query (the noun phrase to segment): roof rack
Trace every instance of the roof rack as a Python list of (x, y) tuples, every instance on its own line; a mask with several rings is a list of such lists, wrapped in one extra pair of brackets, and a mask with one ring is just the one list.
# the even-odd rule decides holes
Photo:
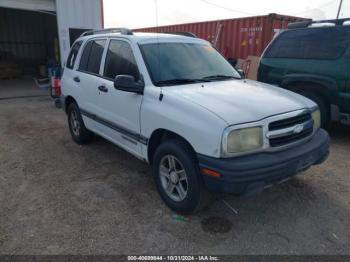
[(326, 20), (312, 21), (312, 20), (297, 22), (289, 23), (288, 25), (288, 29), (292, 29), (305, 28), (309, 27), (310, 25), (323, 24), (334, 24), (334, 26), (343, 26), (344, 23), (348, 21), (350, 21), (350, 18), (344, 18), (340, 19)]
[(185, 36), (194, 38), (198, 38), (194, 33), (190, 32), (172, 32), (168, 31), (163, 33), (167, 34), (171, 34)]
[(85, 36), (98, 34), (115, 33), (121, 33), (123, 35), (133, 35), (133, 31), (127, 28), (106, 28), (108, 29), (95, 30), (87, 31), (81, 34), (81, 36)]

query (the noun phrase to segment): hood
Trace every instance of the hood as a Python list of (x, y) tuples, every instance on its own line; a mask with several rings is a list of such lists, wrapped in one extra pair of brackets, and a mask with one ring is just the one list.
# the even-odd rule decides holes
[(167, 87), (163, 88), (164, 91), (180, 96), (205, 108), (224, 120), (230, 125), (256, 121), (275, 115), (293, 111), (301, 109), (314, 107), (316, 105), (310, 100), (297, 94), (280, 88), (255, 81), (246, 80), (236, 80), (222, 81)]

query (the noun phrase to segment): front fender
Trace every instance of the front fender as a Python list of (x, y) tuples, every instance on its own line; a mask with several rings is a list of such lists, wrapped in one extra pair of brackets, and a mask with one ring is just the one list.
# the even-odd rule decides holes
[(145, 90), (140, 116), (141, 120), (141, 134), (149, 139), (155, 130), (162, 129), (168, 130), (177, 134), (187, 140), (196, 152), (197, 153), (213, 157), (220, 157), (221, 153), (221, 142), (223, 131), (227, 126), (226, 122), (213, 113), (198, 105), (168, 92), (166, 94), (163, 90), (163, 95), (162, 99), (159, 99), (159, 92), (156, 87), (152, 87)]

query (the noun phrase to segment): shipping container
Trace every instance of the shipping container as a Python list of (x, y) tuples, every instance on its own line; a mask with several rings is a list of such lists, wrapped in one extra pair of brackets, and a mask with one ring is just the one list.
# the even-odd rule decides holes
[(300, 21), (309, 20), (305, 18), (288, 16), (275, 14), (268, 14), (270, 15), (220, 20), (192, 23), (165, 26), (146, 28), (135, 29), (136, 32), (156, 32), (160, 33), (183, 32), (190, 32), (194, 34), (198, 37), (206, 40), (212, 43), (226, 58), (245, 59), (249, 56), (260, 56), (265, 48), (273, 38), (275, 34), (281, 30), (287, 28), (288, 23)]

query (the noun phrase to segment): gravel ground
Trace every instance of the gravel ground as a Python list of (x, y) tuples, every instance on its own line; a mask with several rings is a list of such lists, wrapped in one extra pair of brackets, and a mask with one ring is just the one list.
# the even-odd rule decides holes
[[(313, 167), (293, 180), (265, 191), (257, 196), (243, 197), (224, 196), (198, 215), (180, 219), (161, 202), (152, 179), (149, 167), (122, 150), (98, 137), (91, 145), (80, 146), (72, 142), (68, 129), (65, 114), (54, 107), (50, 97), (39, 97), (0, 100), (0, 254), (155, 254), (342, 254), (350, 254), (350, 128), (338, 127), (331, 130), (331, 153), (327, 162), (320, 166)], [(228, 206), (233, 207), (239, 214), (234, 213)]]

